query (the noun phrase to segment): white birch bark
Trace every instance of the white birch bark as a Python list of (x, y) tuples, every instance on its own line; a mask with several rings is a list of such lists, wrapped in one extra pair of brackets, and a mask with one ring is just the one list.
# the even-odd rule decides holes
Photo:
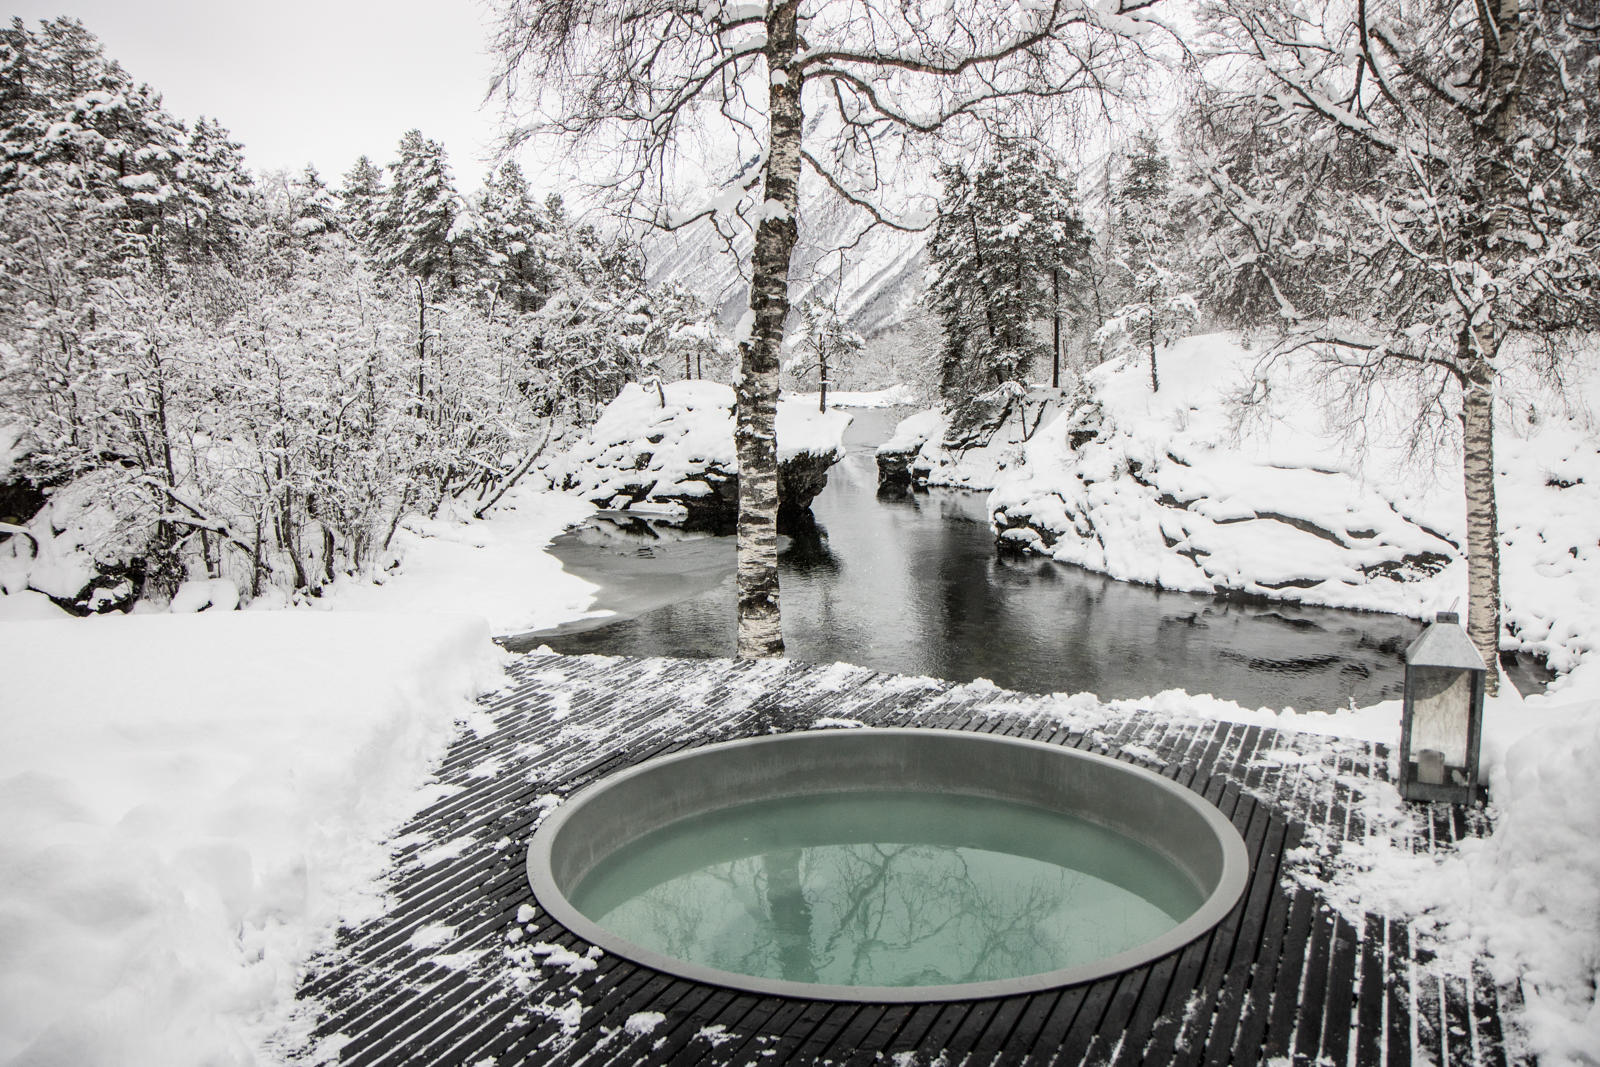
[(736, 388), (737, 403), (735, 437), (740, 472), (737, 535), (737, 656), (743, 660), (783, 655), (777, 562), (778, 472), (775, 417), (783, 327), (789, 310), (788, 273), (796, 237), (802, 134), (801, 95), (803, 72), (793, 64), (800, 47), (797, 26), (798, 0), (780, 0), (768, 9), (766, 54), (769, 70), (769, 137), (763, 185), (763, 209), (755, 240), (750, 291), (751, 335), (741, 346), (741, 372)]

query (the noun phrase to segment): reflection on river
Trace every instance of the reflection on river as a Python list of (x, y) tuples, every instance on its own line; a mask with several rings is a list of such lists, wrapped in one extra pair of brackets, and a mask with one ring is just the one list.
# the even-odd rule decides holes
[[(845, 661), (877, 669), (960, 680), (985, 677), (1005, 687), (1038, 692), (1094, 692), (1104, 698), (1139, 697), (1171, 688), (1218, 695), (1251, 706), (1325, 709), (1400, 697), (1403, 683), (1401, 652), (1421, 628), (1416, 621), (1394, 616), (1172, 593), (1126, 583), (1036, 557), (1000, 557), (995, 550), (983, 493), (934, 491), (879, 498), (872, 444), (887, 436), (900, 412), (859, 411), (847, 440), (849, 455), (831, 471), (828, 486), (815, 503), (816, 530), (783, 540), (780, 562), (785, 641), (790, 657), (817, 662)], [(603, 587), (596, 608), (618, 612), (621, 620), (525, 636), (510, 643), (514, 649), (548, 644), (559, 652), (726, 657), (734, 650), (733, 538), (683, 534), (668, 527), (600, 519), (556, 540), (551, 550), (573, 571)]]
[(759, 802), (675, 823), (607, 860), (578, 887), (572, 902), (590, 918), (633, 943), (675, 958), (727, 971), (800, 982), (855, 985), (918, 986), (1002, 979), (1040, 973), (1115, 955), (1168, 931), (1198, 906), (1201, 895), (1181, 873), (1152, 851), (1097, 825), (1026, 806), (982, 798), (906, 793), (850, 793)]

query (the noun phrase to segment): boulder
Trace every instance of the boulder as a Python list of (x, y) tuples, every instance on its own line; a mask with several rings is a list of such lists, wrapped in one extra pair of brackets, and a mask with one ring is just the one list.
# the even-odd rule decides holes
[[(712, 381), (682, 381), (647, 390), (633, 383), (625, 387), (588, 432), (568, 450), (542, 467), (555, 489), (580, 494), (603, 509), (669, 519), (690, 528), (730, 532), (737, 520), (738, 470), (734, 440), (734, 396), (732, 388)], [(842, 436), (851, 416), (839, 411), (820, 413), (808, 404), (780, 401), (778, 417), (780, 529), (789, 529), (802, 517), (809, 519), (809, 506), (826, 485), (828, 469), (843, 456)]]

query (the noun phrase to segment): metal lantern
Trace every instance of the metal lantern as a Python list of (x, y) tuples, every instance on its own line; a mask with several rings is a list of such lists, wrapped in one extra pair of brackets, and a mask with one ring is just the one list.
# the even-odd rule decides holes
[(1442, 612), (1405, 651), (1406, 670), (1402, 720), (1399, 786), (1404, 799), (1470, 804), (1483, 796), (1478, 784), (1483, 705), (1487, 667), (1453, 612)]

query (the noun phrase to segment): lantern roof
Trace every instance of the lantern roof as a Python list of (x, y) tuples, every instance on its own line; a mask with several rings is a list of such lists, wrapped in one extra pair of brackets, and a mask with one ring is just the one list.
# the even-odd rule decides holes
[(1452, 612), (1439, 612), (1434, 621), (1405, 649), (1404, 658), (1409, 666), (1439, 667), (1486, 672), (1487, 668), (1483, 659), (1458, 622), (1458, 616)]

